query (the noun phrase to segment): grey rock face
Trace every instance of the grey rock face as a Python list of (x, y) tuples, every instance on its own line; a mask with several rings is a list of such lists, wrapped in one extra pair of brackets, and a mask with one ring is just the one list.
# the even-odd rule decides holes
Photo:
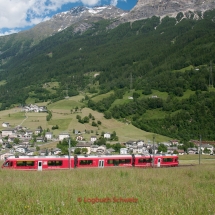
[(153, 16), (161, 16), (159, 17), (167, 16), (171, 16), (175, 17), (179, 12), (185, 13), (189, 11), (195, 12), (196, 11), (201, 11), (203, 12), (207, 10), (214, 9), (215, 7), (215, 1), (213, 0), (179, 0), (175, 1), (169, 0), (138, 0), (137, 5), (126, 15), (121, 19), (120, 18), (121, 22), (132, 21), (148, 18), (152, 17)]
[(60, 13), (53, 16), (51, 19), (41, 23), (37, 25), (33, 28), (27, 31), (33, 35), (38, 35), (38, 38), (41, 39), (44, 37), (50, 36), (63, 30), (72, 25), (74, 26), (74, 33), (78, 33), (77, 32), (81, 33), (92, 27), (92, 23), (99, 20), (104, 19), (114, 19), (119, 18), (124, 15), (126, 14), (126, 12), (120, 9), (113, 6), (104, 6), (100, 7), (96, 7), (92, 8), (84, 7), (77, 7), (73, 8), (69, 11)]

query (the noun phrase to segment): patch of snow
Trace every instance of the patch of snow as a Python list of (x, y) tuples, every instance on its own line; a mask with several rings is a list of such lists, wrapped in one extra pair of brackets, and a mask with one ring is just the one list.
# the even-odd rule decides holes
[(122, 13), (121, 16), (123, 16), (127, 15), (127, 13)]

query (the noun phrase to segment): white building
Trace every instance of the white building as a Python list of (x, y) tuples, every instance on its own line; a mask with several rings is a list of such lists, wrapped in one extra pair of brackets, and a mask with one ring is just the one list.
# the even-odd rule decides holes
[(99, 146), (97, 145), (91, 145), (91, 152), (97, 153), (96, 152)]
[(105, 133), (104, 136), (104, 138), (110, 139), (111, 138), (111, 134), (109, 133)]
[(84, 148), (88, 148), (86, 149), (88, 150), (86, 154), (90, 154), (91, 152), (91, 148), (92, 144), (91, 143), (83, 142), (79, 142), (78, 144), (77, 142), (76, 148), (82, 148), (80, 149)]
[(7, 122), (3, 122), (2, 125), (2, 127), (10, 127), (9, 123)]
[(64, 139), (70, 138), (70, 134), (66, 133), (63, 133), (59, 134), (59, 140), (62, 141)]
[(27, 150), (23, 147), (19, 147), (17, 148), (16, 148), (15, 152), (25, 153), (26, 151)]
[[(202, 143), (201, 148), (202, 154), (213, 154), (214, 148), (212, 145), (208, 144), (203, 144)], [(204, 153), (205, 148), (206, 149), (210, 152), (208, 153)], [(198, 153), (200, 148), (200, 147), (198, 147)]]
[(53, 136), (52, 132), (46, 132), (45, 136), (47, 139), (48, 140), (52, 140)]
[(120, 150), (120, 154), (128, 154), (128, 149), (126, 148), (121, 148)]
[(97, 137), (95, 136), (91, 136), (90, 142), (91, 140), (91, 142), (95, 142), (97, 139)]
[(6, 137), (7, 136), (11, 137), (15, 137), (15, 130), (13, 129), (4, 129), (6, 130), (2, 130), (2, 137)]
[(4, 160), (10, 156), (14, 156), (14, 154), (8, 153), (3, 153), (5, 154), (0, 154), (0, 160)]

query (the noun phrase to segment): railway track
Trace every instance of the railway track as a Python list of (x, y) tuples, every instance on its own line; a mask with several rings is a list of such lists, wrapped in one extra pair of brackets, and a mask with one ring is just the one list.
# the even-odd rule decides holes
[(187, 167), (196, 166), (196, 164), (184, 164), (180, 165), (180, 164), (176, 167)]

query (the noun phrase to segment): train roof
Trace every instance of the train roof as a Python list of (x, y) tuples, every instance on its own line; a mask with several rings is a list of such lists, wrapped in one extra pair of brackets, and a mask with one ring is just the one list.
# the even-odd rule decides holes
[[(29, 160), (32, 159), (60, 159), (64, 158), (69, 159), (69, 156), (58, 156), (54, 155), (56, 156), (10, 156), (6, 159), (20, 159), (18, 160), (25, 159)], [(77, 158), (102, 158), (126, 158), (131, 157), (133, 156), (129, 154), (127, 155), (77, 155)], [(176, 156), (178, 155), (172, 154), (156, 154), (155, 157), (162, 157), (166, 156), (167, 157)], [(133, 155), (137, 158), (144, 157), (153, 157), (153, 155), (147, 154), (137, 154), (139, 155)], [(74, 158), (74, 156), (70, 156), (70, 158)]]

